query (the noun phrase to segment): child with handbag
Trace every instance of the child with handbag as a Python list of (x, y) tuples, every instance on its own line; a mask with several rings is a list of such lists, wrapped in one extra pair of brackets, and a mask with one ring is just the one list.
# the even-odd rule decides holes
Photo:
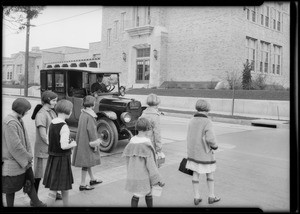
[(48, 138), (49, 144), (48, 151), (49, 155), (45, 171), (43, 182), (45, 188), (49, 188), (51, 192), (49, 193), (48, 198), (47, 204), (52, 205), (56, 199), (57, 191), (61, 191), (62, 195), (63, 205), (68, 206), (69, 195), (68, 190), (72, 189), (73, 180), (73, 176), (71, 166), (71, 149), (77, 145), (75, 141), (70, 140), (70, 131), (68, 126), (65, 121), (65, 119), (68, 119), (72, 113), (73, 104), (69, 101), (63, 99), (56, 103), (55, 110), (58, 114), (57, 118), (53, 119), (49, 127)]
[[(98, 137), (96, 120), (97, 116), (93, 109), (95, 105), (96, 98), (89, 95), (83, 98), (83, 107), (82, 112), (79, 119), (78, 128), (76, 136), (76, 141), (79, 145), (73, 150), (72, 164), (73, 166), (82, 168), (81, 173), (81, 182), (79, 188), (80, 191), (88, 190), (92, 190), (94, 189), (93, 185), (102, 183), (102, 180), (94, 178), (91, 167), (101, 164), (100, 157), (100, 152), (99, 147), (102, 140)], [(90, 178), (89, 186), (86, 183), (86, 177), (88, 171)]]
[(140, 117), (136, 123), (136, 130), (138, 131), (138, 135), (132, 137), (130, 141), (125, 148), (122, 156), (126, 157), (127, 169), (127, 176), (125, 189), (133, 194), (131, 202), (131, 207), (138, 207), (139, 198), (144, 197), (147, 205), (147, 207), (153, 207), (153, 199), (151, 194), (153, 186), (158, 186), (163, 187), (164, 185), (160, 174), (158, 170), (155, 150), (149, 137), (150, 132), (152, 131), (150, 122), (148, 119)]
[(212, 123), (210, 119), (208, 119), (208, 113), (210, 110), (210, 105), (204, 100), (201, 99), (197, 101), (195, 108), (196, 108), (197, 112), (194, 116), (189, 123), (188, 127), (187, 136), (187, 159), (186, 168), (193, 171), (192, 181), (194, 193), (194, 204), (198, 205), (202, 200), (199, 193), (199, 178), (200, 174), (206, 174), (207, 179), (207, 183), (209, 191), (208, 203), (211, 204), (220, 201), (220, 199), (214, 195), (214, 179), (213, 174), (216, 169), (216, 162), (213, 150), (216, 150), (218, 148), (215, 136), (213, 132)]
[(47, 205), (40, 201), (36, 192), (34, 185), (34, 176), (32, 168), (33, 156), (32, 151), (31, 144), (29, 140), (27, 131), (25, 127), (22, 119), (28, 112), (31, 108), (31, 104), (27, 99), (23, 98), (17, 98), (12, 105), (12, 111), (10, 114), (3, 118), (2, 123), (2, 193), (6, 193), (6, 199), (7, 207), (13, 207), (15, 199), (15, 193), (23, 188), (24, 193), (27, 193), (31, 200), (33, 206), (38, 207), (46, 207)]

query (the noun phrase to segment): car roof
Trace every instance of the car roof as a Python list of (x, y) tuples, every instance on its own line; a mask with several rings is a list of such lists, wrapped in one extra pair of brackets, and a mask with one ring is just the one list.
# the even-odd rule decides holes
[(47, 71), (51, 70), (56, 71), (54, 70), (67, 71), (84, 71), (90, 73), (98, 74), (103, 73), (103, 74), (112, 73), (110, 74), (117, 73), (122, 73), (119, 71), (107, 70), (99, 69), (101, 68), (81, 67), (60, 67), (58, 68), (45, 68), (40, 70), (43, 71)]

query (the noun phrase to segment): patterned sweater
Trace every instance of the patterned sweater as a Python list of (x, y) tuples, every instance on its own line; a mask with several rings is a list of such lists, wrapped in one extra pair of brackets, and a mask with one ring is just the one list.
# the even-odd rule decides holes
[(126, 190), (132, 193), (148, 193), (151, 191), (151, 187), (159, 182), (162, 182), (162, 179), (157, 167), (155, 153), (153, 146), (152, 146), (149, 138), (144, 137), (134, 136), (129, 143), (125, 148), (122, 156), (126, 157), (127, 167), (127, 178), (126, 182), (125, 189)]

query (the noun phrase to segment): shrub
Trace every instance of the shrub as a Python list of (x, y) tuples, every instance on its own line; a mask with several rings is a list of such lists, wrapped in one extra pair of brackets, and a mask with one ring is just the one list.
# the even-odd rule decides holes
[(245, 64), (244, 62), (244, 68), (242, 74), (242, 88), (245, 90), (250, 90), (251, 86), (251, 74), (252, 66), (247, 60)]
[(240, 89), (241, 87), (241, 77), (238, 72), (232, 72), (234, 71), (230, 72), (226, 71), (226, 81), (227, 81), (229, 85), (229, 89), (233, 89), (233, 84), (234, 86), (235, 89)]
[(275, 90), (285, 90), (285, 88), (281, 85), (278, 83), (274, 82), (271, 84), (266, 86), (266, 90), (272, 90), (270, 91)]
[(208, 83), (207, 88), (208, 89), (214, 89), (217, 83), (215, 82), (217, 81), (212, 81), (212, 80)]
[(264, 74), (259, 74), (251, 83), (251, 89), (256, 90), (264, 90), (266, 87), (267, 86), (266, 81), (266, 75)]

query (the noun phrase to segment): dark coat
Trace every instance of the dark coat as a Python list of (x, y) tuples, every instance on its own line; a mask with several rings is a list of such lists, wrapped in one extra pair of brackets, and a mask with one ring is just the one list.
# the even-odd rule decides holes
[(83, 109), (79, 119), (78, 129), (77, 131), (76, 138), (77, 146), (73, 149), (72, 165), (76, 167), (90, 167), (101, 164), (100, 163), (100, 152), (98, 148), (95, 152), (94, 148), (90, 147), (89, 143), (98, 139), (97, 127), (96, 120), (95, 118), (96, 114), (92, 115), (87, 111)]

